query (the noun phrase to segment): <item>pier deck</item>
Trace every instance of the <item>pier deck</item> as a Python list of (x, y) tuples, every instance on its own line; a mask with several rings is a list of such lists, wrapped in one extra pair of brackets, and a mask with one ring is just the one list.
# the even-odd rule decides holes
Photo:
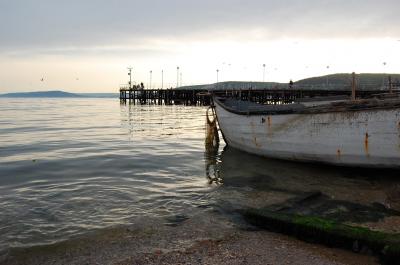
[[(332, 90), (288, 89), (258, 89), (236, 90), (212, 90), (212, 91), (196, 89), (197, 90), (181, 89), (148, 89), (140, 90), (125, 88), (127, 89), (120, 89), (120, 101), (124, 103), (128, 102), (134, 104), (146, 104), (169, 105), (193, 105), (208, 106), (211, 102), (211, 95), (228, 96), (244, 100), (248, 100), (259, 103), (274, 104), (285, 104), (293, 102), (301, 98), (309, 98), (327, 96), (351, 96), (351, 90)], [(383, 94), (390, 91), (376, 90), (357, 90), (357, 97), (363, 98), (372, 96), (375, 94)]]
[(178, 105), (182, 104), (185, 105), (209, 105), (211, 101), (210, 95), (207, 90), (197, 90), (175, 89), (146, 89), (142, 90), (126, 89), (120, 89), (120, 99), (123, 103), (128, 101), (134, 104), (139, 104)]

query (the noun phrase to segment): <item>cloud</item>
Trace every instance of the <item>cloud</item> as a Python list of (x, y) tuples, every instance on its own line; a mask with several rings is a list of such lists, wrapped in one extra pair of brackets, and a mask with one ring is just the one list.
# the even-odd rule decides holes
[(400, 4), (397, 0), (374, 1), (370, 0), (313, 0), (309, 1), (291, 0), (287, 1), (269, 0), (221, 0), (217, 1), (207, 0), (198, 1), (188, 0), (152, 0), (148, 1), (116, 0), (68, 0), (2, 0), (0, 4), (0, 51), (47, 49), (63, 49), (85, 47), (132, 45), (160, 39), (174, 40), (231, 39), (247, 40), (255, 39), (304, 38), (364, 38), (391, 37), (398, 38), (400, 34), (398, 11)]
[[(0, 78), (3, 91), (23, 90), (26, 84), (32, 84), (30, 90), (59, 87), (73, 91), (93, 90), (114, 91), (119, 83), (126, 79), (126, 66), (131, 65), (135, 68), (135, 79), (147, 81), (150, 69), (154, 71), (154, 80), (161, 78), (161, 69), (163, 69), (165, 82), (173, 85), (176, 81), (176, 66), (180, 66), (185, 84), (215, 82), (215, 69), (220, 69), (219, 80), (259, 80), (262, 76), (262, 64), (267, 63), (267, 80), (285, 82), (290, 78), (296, 79), (327, 73), (326, 65), (329, 63), (331, 72), (382, 72), (382, 61), (388, 62), (385, 71), (399, 72), (400, 66), (397, 59), (400, 35), (400, 17), (397, 13), (400, 8), (398, 0), (202, 0), (67, 0), (0, 0)], [(44, 84), (39, 79), (45, 75), (48, 81)], [(80, 82), (75, 81), (78, 74)]]

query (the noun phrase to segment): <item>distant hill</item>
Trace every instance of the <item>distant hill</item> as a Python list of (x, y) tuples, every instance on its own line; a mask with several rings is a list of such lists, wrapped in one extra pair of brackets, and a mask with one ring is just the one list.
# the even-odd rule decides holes
[[(341, 73), (309, 78), (299, 80), (294, 82), (293, 89), (319, 89), (346, 90), (350, 89), (352, 77), (350, 73)], [(180, 87), (179, 89), (186, 89), (190, 90), (194, 89), (215, 90), (217, 89), (228, 90), (250, 89), (248, 88), (257, 89), (283, 89), (288, 88), (289, 79), (287, 83), (269, 82), (248, 82), (238, 81), (234, 82), (232, 81), (201, 85)], [(388, 76), (392, 76), (392, 82), (400, 86), (400, 74), (391, 74), (369, 73), (356, 74), (357, 88), (361, 90), (379, 90), (388, 87)]]
[(185, 86), (179, 87), (179, 89), (196, 90), (221, 90), (219, 89), (226, 90), (231, 90), (250, 89), (248, 88), (257, 89), (262, 89), (266, 88), (270, 89), (277, 88), (283, 88), (287, 87), (287, 84), (280, 83), (274, 82), (255, 82), (233, 81), (225, 81), (227, 82), (222, 82), (210, 84), (201, 85), (189, 86)]
[(81, 97), (81, 96), (77, 94), (60, 91), (41, 91), (37, 92), (26, 92), (12, 93), (4, 94), (0, 95), (0, 97), (4, 97), (21, 98), (41, 98), (45, 97), (62, 98), (72, 98)]
[[(317, 77), (314, 77), (300, 80), (295, 82), (295, 86), (302, 88), (318, 89), (350, 89), (351, 85), (352, 75), (347, 73), (338, 73), (340, 74), (335, 74)], [(400, 86), (400, 74), (392, 74), (370, 73), (362, 73), (356, 75), (357, 88), (363, 90), (378, 90), (388, 86), (388, 76), (390, 75), (392, 78), (392, 82), (397, 85), (398, 83)]]

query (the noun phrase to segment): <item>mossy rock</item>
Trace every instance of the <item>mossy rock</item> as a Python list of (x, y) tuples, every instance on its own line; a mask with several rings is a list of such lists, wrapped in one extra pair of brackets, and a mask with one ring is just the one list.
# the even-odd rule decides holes
[(370, 250), (381, 257), (383, 262), (390, 264), (398, 264), (395, 262), (400, 262), (400, 234), (391, 234), (377, 231), (373, 231), (367, 228), (347, 225), (328, 219), (312, 216), (307, 216), (295, 214), (290, 214), (274, 212), (264, 209), (249, 209), (241, 212), (245, 219), (252, 224), (272, 231), (294, 236), (302, 240), (309, 242), (320, 243), (332, 247), (337, 247), (355, 251)]

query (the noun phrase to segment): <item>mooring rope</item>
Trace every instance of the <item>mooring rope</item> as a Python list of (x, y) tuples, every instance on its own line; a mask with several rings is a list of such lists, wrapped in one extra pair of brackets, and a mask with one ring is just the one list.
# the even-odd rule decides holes
[[(215, 148), (219, 143), (219, 137), (218, 132), (216, 115), (213, 107), (211, 106), (207, 109), (206, 114), (206, 133), (205, 142), (206, 148)], [(211, 109), (213, 120), (210, 120), (209, 114), (210, 110)]]

